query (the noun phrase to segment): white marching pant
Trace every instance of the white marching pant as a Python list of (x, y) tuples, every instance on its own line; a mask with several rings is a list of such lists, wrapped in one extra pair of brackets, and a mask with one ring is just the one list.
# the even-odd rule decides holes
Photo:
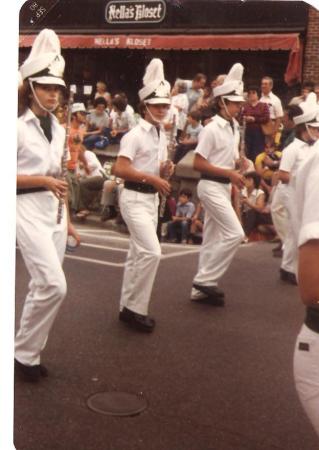
[(286, 201), (287, 191), (286, 186), (282, 185), (283, 184), (279, 184), (275, 187), (275, 191), (272, 198), (271, 205), (271, 215), (274, 226), (277, 233), (281, 241), (284, 242), (285, 238), (287, 234), (288, 222), (288, 212), (286, 208)]
[(286, 234), (283, 243), (283, 255), (281, 264), (281, 268), (289, 272), (296, 274), (297, 270), (297, 263), (298, 255), (297, 240), (294, 234), (292, 223), (292, 209), (296, 207), (293, 203), (293, 191), (290, 186), (286, 186), (286, 191), (283, 197), (284, 206), (287, 212), (287, 217)]
[(227, 270), (234, 256), (237, 249), (244, 237), (244, 232), (231, 203), (231, 185), (205, 180), (201, 180), (198, 184), (198, 196), (203, 204), (205, 212), (205, 216), (203, 234), (203, 240), (200, 251), (198, 271), (194, 279), (194, 283), (209, 286), (217, 285), (219, 280)]
[(120, 303), (120, 311), (125, 307), (135, 312), (143, 315), (147, 315), (153, 285), (161, 256), (161, 247), (156, 233), (158, 216), (158, 194), (143, 193), (123, 188), (119, 199), (121, 213), (130, 233), (130, 245), (125, 266), (122, 287)]
[(296, 389), (300, 400), (307, 415), (319, 437), (319, 333), (312, 331), (304, 323), (296, 340), (293, 365), (294, 365), (294, 376)]
[(66, 294), (66, 281), (62, 267), (62, 263), (65, 251), (67, 235), (67, 220), (65, 207), (61, 224), (57, 225), (58, 200), (49, 192), (40, 192), (29, 194), (17, 195), (17, 241), (30, 276), (29, 290), (24, 303), (20, 324), (15, 341), (15, 358), (20, 362), (26, 365), (36, 365), (40, 363), (40, 354), (46, 344), (49, 332), (63, 300)]

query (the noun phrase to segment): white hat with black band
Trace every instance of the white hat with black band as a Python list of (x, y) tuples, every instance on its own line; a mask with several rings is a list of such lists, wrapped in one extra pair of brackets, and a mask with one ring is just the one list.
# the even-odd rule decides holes
[(296, 125), (303, 124), (307, 124), (312, 127), (319, 127), (319, 113), (316, 94), (312, 92), (308, 94), (308, 95), (305, 101), (300, 103), (299, 106), (303, 112), (303, 113), (298, 116), (294, 116), (293, 120)]
[(244, 68), (241, 63), (235, 63), (232, 67), (221, 85), (216, 86), (213, 90), (213, 94), (215, 98), (217, 97), (221, 97), (230, 101), (235, 102), (244, 102), (243, 91), (243, 80), (242, 82), (243, 72)]
[(35, 38), (30, 54), (21, 66), (20, 69), (22, 80), (28, 79), (39, 84), (48, 84), (59, 85), (65, 87), (65, 83), (63, 79), (63, 75), (65, 66), (65, 61), (61, 54), (61, 48), (59, 38), (53, 30), (47, 29), (43, 29)]
[(165, 80), (164, 73), (163, 62), (157, 58), (153, 58), (149, 64), (146, 68), (145, 74), (143, 80), (144, 87), (138, 91), (139, 96), (140, 100), (147, 104), (170, 104), (170, 83)]

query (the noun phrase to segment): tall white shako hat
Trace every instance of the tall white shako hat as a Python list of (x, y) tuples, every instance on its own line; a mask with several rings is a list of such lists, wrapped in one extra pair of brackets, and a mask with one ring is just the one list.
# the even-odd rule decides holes
[(243, 73), (244, 68), (241, 63), (235, 63), (231, 68), (229, 72), (225, 78), (223, 83), (217, 86), (213, 89), (213, 93), (214, 97), (221, 97), (230, 101), (235, 102), (244, 102), (243, 92), (244, 88), (242, 79)]
[(311, 91), (308, 95), (305, 101), (302, 102), (298, 105), (301, 109), (304, 112), (298, 116), (293, 117), (293, 120), (296, 125), (303, 124), (307, 124), (312, 127), (319, 127), (319, 108), (317, 102), (317, 97), (315, 93)]
[(146, 68), (145, 74), (143, 80), (144, 87), (138, 91), (140, 100), (148, 104), (170, 104), (170, 92), (171, 88), (169, 82), (165, 80), (164, 73), (163, 62), (157, 58), (153, 58), (149, 64)]
[(65, 83), (62, 77), (64, 72), (65, 62), (61, 54), (61, 48), (59, 38), (53, 30), (48, 29), (44, 29), (35, 37), (30, 54), (21, 66), (20, 69), (22, 80), (28, 79), (29, 81), (41, 84), (51, 84), (60, 85), (65, 87)]

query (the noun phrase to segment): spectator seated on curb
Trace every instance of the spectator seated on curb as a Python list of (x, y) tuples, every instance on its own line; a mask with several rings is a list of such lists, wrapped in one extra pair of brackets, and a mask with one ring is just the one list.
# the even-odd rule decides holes
[(201, 202), (199, 202), (196, 207), (195, 213), (194, 214), (191, 220), (190, 231), (188, 241), (189, 244), (200, 244), (202, 241), (202, 236), (204, 221), (204, 210), (203, 206)]
[(79, 162), (77, 170), (77, 175), (80, 189), (79, 198), (79, 202), (77, 206), (77, 212), (75, 216), (79, 219), (85, 219), (90, 214), (91, 210), (94, 210), (94, 199), (96, 204), (98, 195), (101, 193), (105, 178), (101, 164), (94, 153), (92, 151), (86, 150), (84, 156), (87, 163), (89, 173), (83, 168), (83, 164)]
[(176, 148), (173, 162), (176, 164), (191, 150), (193, 150), (197, 146), (199, 134), (203, 128), (200, 122), (200, 113), (197, 111), (193, 111), (188, 114), (187, 119), (187, 123), (185, 133), (183, 133)]
[(89, 114), (87, 118), (87, 128), (84, 137), (83, 143), (85, 147), (89, 150), (93, 150), (95, 148), (102, 150), (106, 148), (109, 143), (110, 124), (110, 120), (109, 116), (106, 112), (107, 103), (103, 97), (99, 97), (94, 100), (94, 111)]
[(241, 221), (247, 240), (256, 240), (252, 237), (252, 233), (259, 231), (265, 234), (274, 234), (274, 230), (271, 219), (270, 210), (266, 205), (265, 197), (266, 198), (265, 192), (260, 187), (260, 176), (255, 172), (249, 172), (245, 174), (245, 186), (241, 192)]
[(122, 137), (131, 129), (136, 125), (135, 118), (133, 113), (127, 110), (127, 98), (122, 95), (116, 94), (112, 100), (111, 124), (110, 139), (110, 144), (119, 144)]
[(100, 219), (102, 223), (108, 220), (113, 219), (117, 217), (119, 213), (119, 204), (118, 202), (120, 193), (123, 186), (123, 180), (112, 175), (111, 175), (110, 179), (104, 181), (102, 193), (101, 198), (101, 217)]
[(255, 165), (256, 171), (261, 178), (261, 187), (267, 191), (269, 195), (270, 194), (274, 176), (278, 171), (282, 154), (282, 152), (275, 150), (274, 140), (272, 136), (265, 136), (265, 148), (263, 152), (259, 154), (256, 158)]
[(178, 233), (180, 236), (181, 243), (186, 244), (188, 239), (191, 221), (193, 215), (195, 210), (194, 204), (190, 200), (192, 196), (192, 192), (187, 189), (182, 189), (179, 194), (178, 199), (176, 210), (176, 215), (173, 216), (171, 221), (169, 221), (167, 225), (168, 239), (171, 242), (178, 242)]
[(75, 213), (78, 212), (80, 189), (79, 180), (77, 174), (78, 163), (81, 161), (84, 169), (88, 175), (89, 173), (89, 168), (86, 160), (84, 156), (85, 149), (83, 145), (83, 136), (85, 132), (86, 114), (86, 109), (83, 103), (74, 103), (72, 107), (71, 122), (69, 134), (68, 143), (70, 158), (67, 162), (67, 174), (66, 178), (68, 183), (68, 199), (71, 213)]

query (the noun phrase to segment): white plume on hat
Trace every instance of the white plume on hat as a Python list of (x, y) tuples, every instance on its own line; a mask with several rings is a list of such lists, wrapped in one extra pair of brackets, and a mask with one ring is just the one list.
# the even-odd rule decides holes
[(20, 70), (21, 76), (24, 81), (26, 78), (41, 84), (57, 84), (65, 87), (65, 81), (62, 79), (65, 65), (65, 61), (61, 54), (61, 48), (59, 38), (53, 30), (47, 29), (43, 29), (36, 37), (32, 46), (31, 52), (25, 62), (21, 65)]
[[(311, 92), (312, 93), (309, 93), (305, 101), (301, 102), (298, 106), (302, 109), (303, 113), (303, 114), (294, 117), (293, 120), (296, 125), (310, 122), (315, 119), (316, 119), (318, 123), (319, 118), (319, 114), (317, 101), (317, 97), (315, 93)], [(312, 126), (318, 126), (316, 122), (309, 124)]]
[(231, 101), (244, 101), (243, 92), (243, 82), (242, 80), (244, 68), (241, 63), (235, 63), (230, 70), (222, 84), (217, 86), (213, 90), (213, 94), (215, 98), (220, 96), (227, 99)]
[(153, 58), (149, 64), (146, 68), (145, 74), (143, 80), (144, 87), (139, 90), (139, 96), (140, 100), (146, 103), (151, 104), (170, 104), (170, 83), (165, 80), (164, 73), (163, 62), (157, 58)]

